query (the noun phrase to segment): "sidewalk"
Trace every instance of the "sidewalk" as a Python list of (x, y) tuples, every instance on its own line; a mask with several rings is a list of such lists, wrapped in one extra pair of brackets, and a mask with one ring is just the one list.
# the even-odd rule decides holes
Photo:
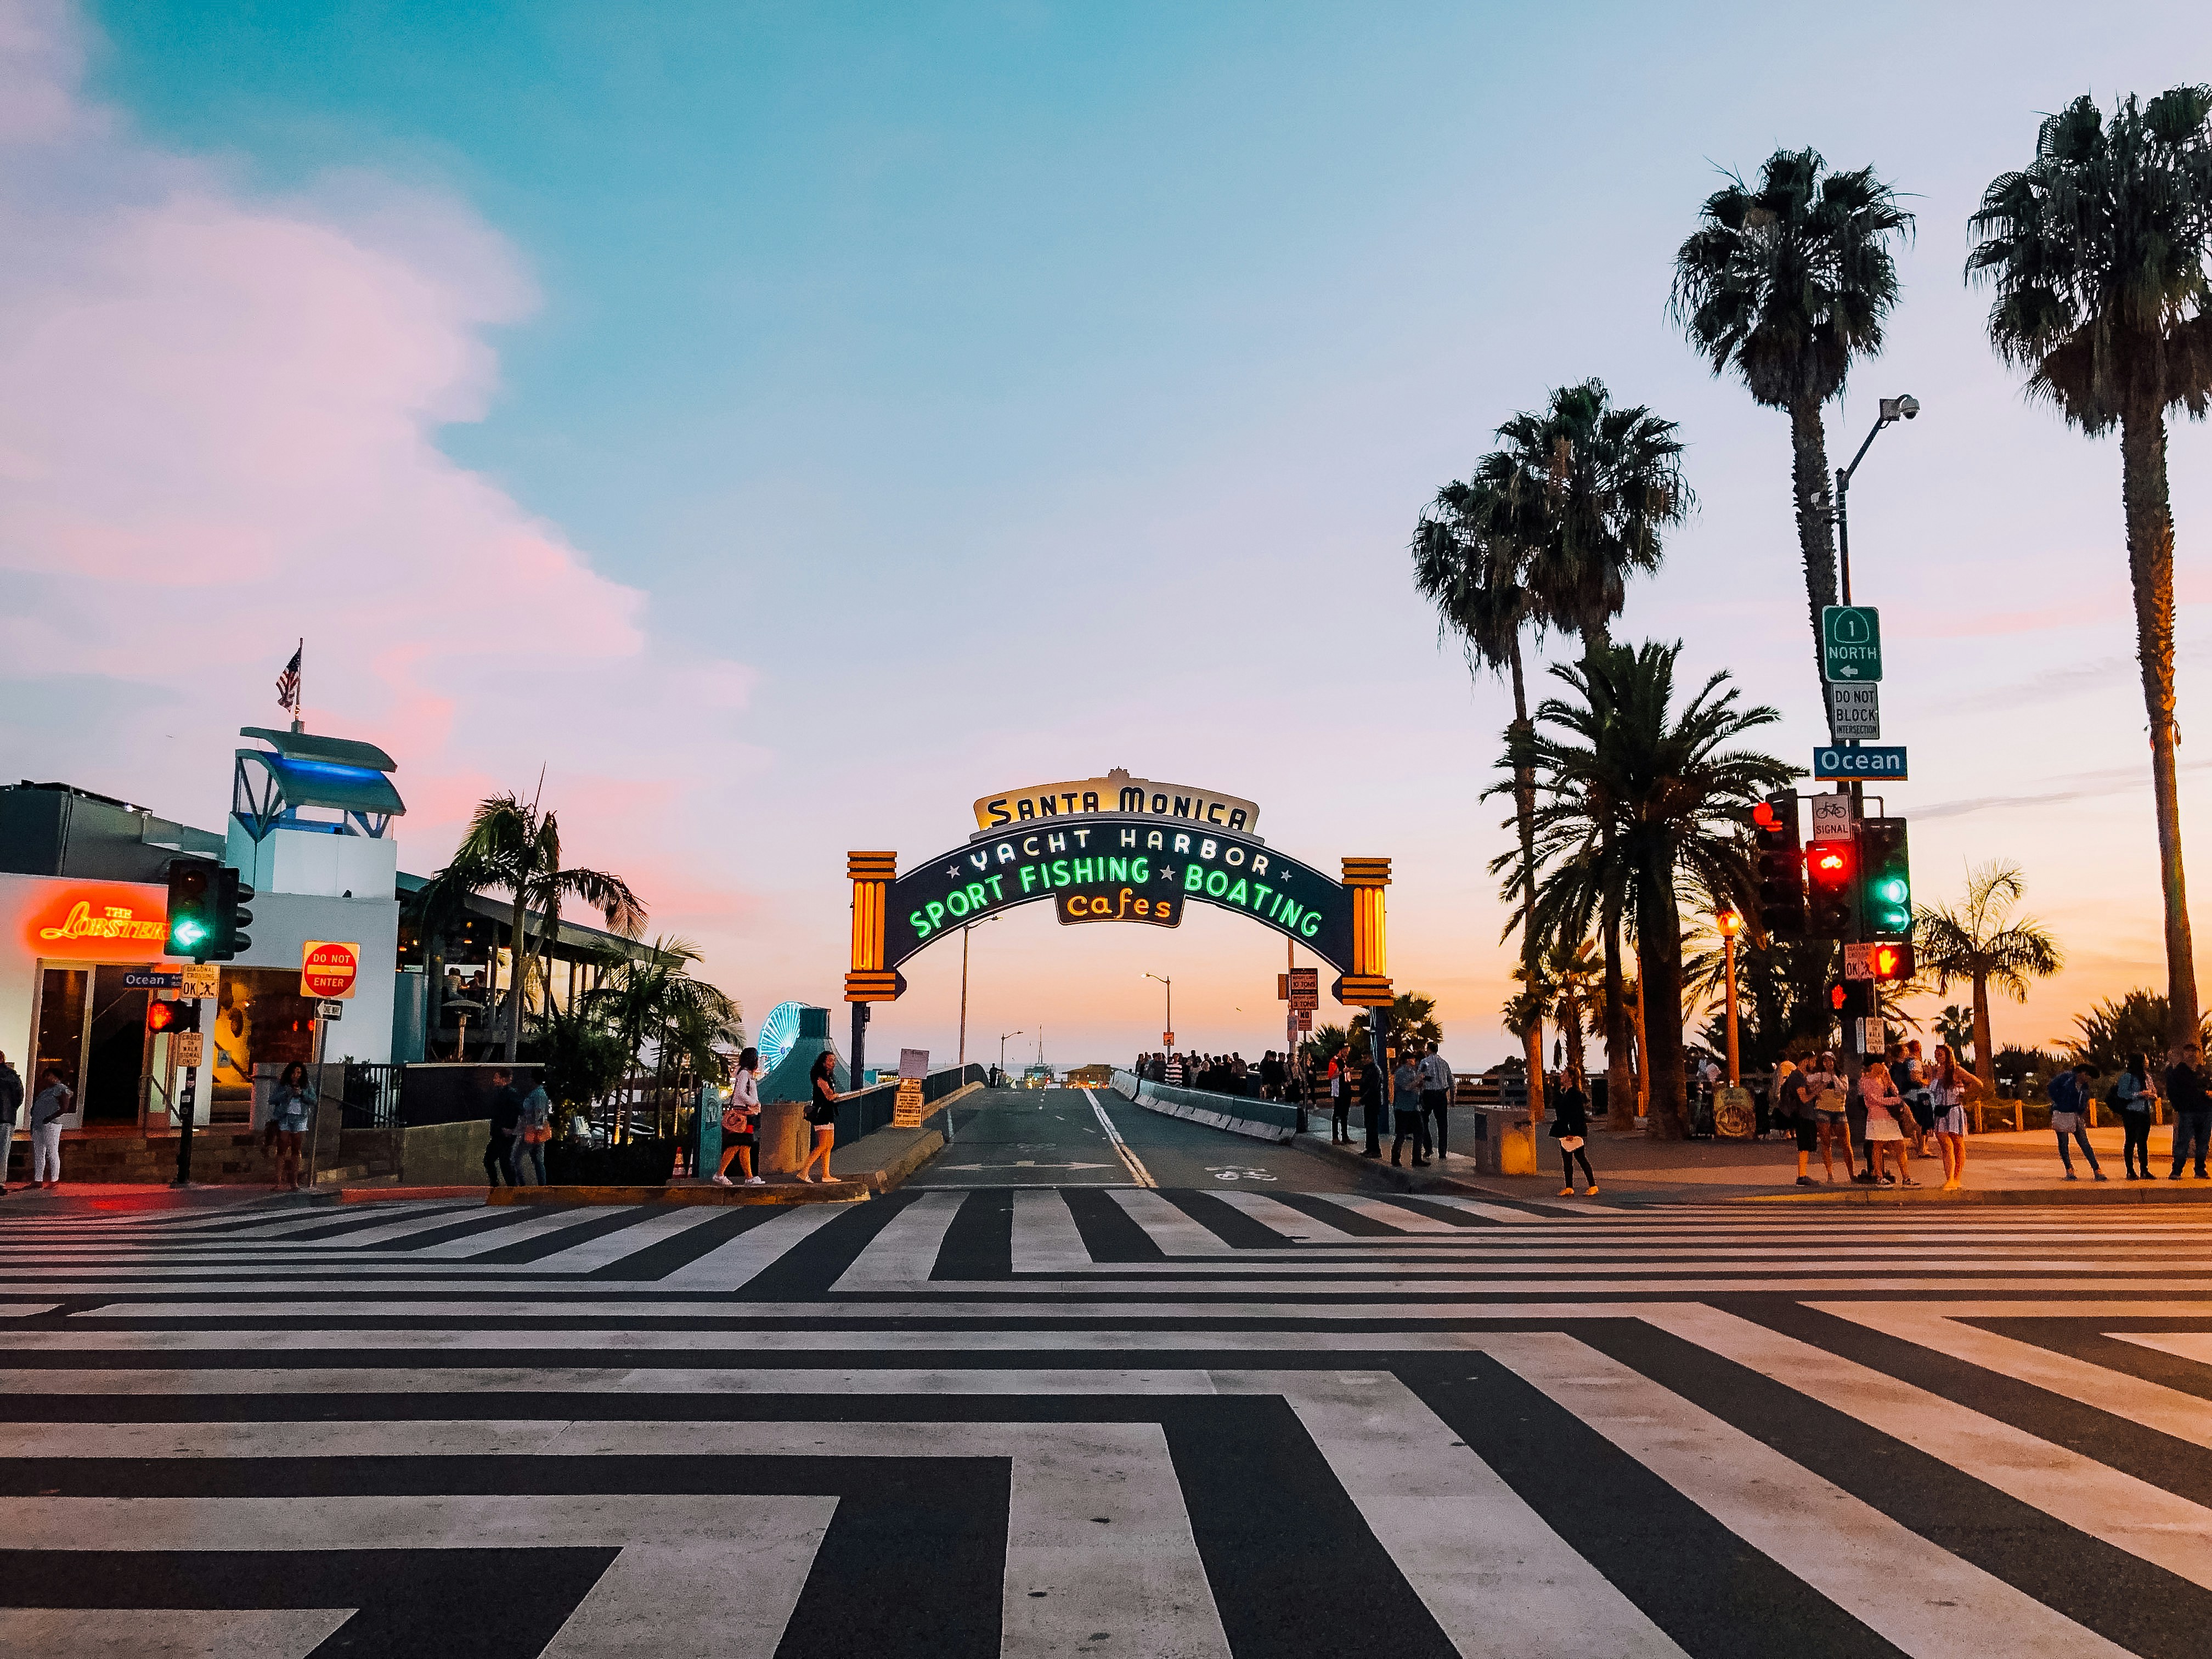
[[(585, 1187), (561, 1186), (481, 1188), (489, 1205), (567, 1204), (588, 1205), (684, 1204), (692, 1205), (785, 1205), (858, 1202), (891, 1190), (937, 1155), (946, 1143), (939, 1128), (902, 1129), (886, 1127), (831, 1152), (833, 1182), (803, 1183), (788, 1176), (769, 1174), (763, 1186), (718, 1186), (708, 1179), (681, 1178), (665, 1186)], [(364, 1201), (381, 1197), (411, 1196), (405, 1189), (368, 1189), (341, 1194), (345, 1202)]]
[(4, 1199), (0, 1199), (0, 1219), (43, 1215), (220, 1209), (281, 1201), (310, 1201), (316, 1194), (291, 1193), (270, 1185), (207, 1185), (176, 1190), (163, 1184), (64, 1182), (57, 1190), (47, 1192), (23, 1186), (10, 1186)]
[[(1871, 1188), (1850, 1184), (1839, 1162), (1835, 1185), (1826, 1185), (1817, 1151), (1809, 1165), (1817, 1188), (1797, 1187), (1794, 1138), (1771, 1137), (1763, 1141), (1661, 1141), (1643, 1133), (1594, 1130), (1586, 1149), (1601, 1185), (1601, 1198), (1638, 1204), (1741, 1202), (1833, 1205), (2059, 1203), (2212, 1203), (2212, 1181), (2170, 1181), (2172, 1127), (2154, 1127), (2149, 1140), (2155, 1181), (2127, 1182), (2121, 1160), (2123, 1133), (2117, 1126), (2088, 1131), (2108, 1180), (2097, 1183), (2075, 1147), (2078, 1181), (2067, 1182), (2051, 1131), (1996, 1132), (1967, 1138), (1965, 1188), (1942, 1193), (1941, 1159), (1932, 1155), (1910, 1163), (1919, 1188)], [(1318, 1133), (1301, 1137), (1293, 1144), (1361, 1165), (1401, 1190), (1441, 1189), (1521, 1199), (1551, 1198), (1560, 1188), (1557, 1146), (1538, 1130), (1539, 1174), (1516, 1177), (1479, 1174), (1473, 1158), (1455, 1153), (1420, 1170), (1359, 1158), (1364, 1136), (1349, 1147), (1330, 1146), (1324, 1119)]]

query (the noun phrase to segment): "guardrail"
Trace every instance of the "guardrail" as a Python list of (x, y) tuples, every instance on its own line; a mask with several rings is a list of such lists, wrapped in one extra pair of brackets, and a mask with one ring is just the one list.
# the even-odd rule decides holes
[(1140, 1079), (1130, 1072), (1116, 1070), (1113, 1088), (1133, 1103), (1167, 1115), (1181, 1117), (1253, 1138), (1279, 1142), (1291, 1139), (1297, 1132), (1298, 1109), (1295, 1104), (1190, 1089)]

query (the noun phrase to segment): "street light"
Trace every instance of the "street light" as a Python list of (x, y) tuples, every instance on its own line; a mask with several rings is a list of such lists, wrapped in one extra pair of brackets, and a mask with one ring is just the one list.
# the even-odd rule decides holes
[(1848, 544), (1847, 495), (1850, 482), (1875, 437), (1887, 427), (1901, 420), (1912, 420), (1922, 409), (1917, 398), (1908, 395), (1879, 399), (1879, 418), (1848, 468), (1838, 469), (1835, 476), (1836, 489), (1835, 505), (1840, 561), (1841, 602), (1847, 606), (1852, 603)]
[(1717, 914), (1715, 924), (1723, 940), (1725, 971), (1725, 999), (1728, 1073), (1730, 1087), (1741, 1083), (1735, 966), (1736, 938), (1745, 927), (1742, 916), (1736, 911), (1723, 909)]
[(1172, 997), (1172, 981), (1170, 978), (1146, 972), (1143, 977), (1158, 981), (1167, 988), (1163, 1042), (1164, 1048), (1171, 1048), (1173, 1042)]
[[(971, 922), (963, 926), (958, 1058), (957, 1064), (964, 1068), (965, 1030), (968, 999), (969, 933), (981, 922)], [(999, 915), (985, 917), (984, 921), (994, 921), (1001, 918)]]
[(1005, 1044), (1012, 1036), (1024, 1034), (1021, 1030), (1000, 1035), (1000, 1059), (998, 1068), (1002, 1083), (1005, 1076)]

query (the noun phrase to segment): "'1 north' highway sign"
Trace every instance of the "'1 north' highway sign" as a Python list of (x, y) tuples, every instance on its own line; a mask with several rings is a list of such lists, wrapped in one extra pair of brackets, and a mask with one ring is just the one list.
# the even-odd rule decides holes
[(1816, 781), (1853, 781), (1870, 779), (1904, 781), (1908, 777), (1905, 748), (1902, 745), (1846, 748), (1830, 744), (1814, 750), (1813, 775)]
[(1881, 681), (1882, 671), (1878, 612), (1874, 607), (1858, 606), (1824, 606), (1821, 615), (1824, 677), (1830, 682), (1863, 683)]

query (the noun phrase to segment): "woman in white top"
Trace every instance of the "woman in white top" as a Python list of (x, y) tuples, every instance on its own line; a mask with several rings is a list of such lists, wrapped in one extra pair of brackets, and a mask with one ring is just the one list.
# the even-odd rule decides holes
[[(1897, 1182), (1903, 1187), (1917, 1187), (1906, 1164), (1905, 1136), (1899, 1115), (1905, 1109), (1888, 1065), (1870, 1059), (1863, 1070), (1859, 1087), (1866, 1109), (1865, 1138), (1868, 1144), (1870, 1170), (1876, 1181), (1886, 1184), (1890, 1178), (1885, 1167), (1891, 1158), (1895, 1160)], [(1887, 1058), (1893, 1063), (1902, 1064), (1902, 1046), (1892, 1044)]]
[(724, 1149), (719, 1169), (712, 1179), (717, 1185), (733, 1185), (726, 1173), (732, 1158), (738, 1160), (745, 1185), (766, 1184), (755, 1170), (754, 1160), (757, 1142), (757, 1132), (760, 1106), (757, 1081), (759, 1058), (756, 1048), (745, 1048), (739, 1055), (733, 1085), (723, 1111)]
[(1965, 1076), (1957, 1065), (1954, 1052), (1948, 1045), (1937, 1045), (1929, 1083), (1935, 1116), (1933, 1130), (1944, 1164), (1943, 1190), (1956, 1190), (1962, 1187), (1966, 1129)]

